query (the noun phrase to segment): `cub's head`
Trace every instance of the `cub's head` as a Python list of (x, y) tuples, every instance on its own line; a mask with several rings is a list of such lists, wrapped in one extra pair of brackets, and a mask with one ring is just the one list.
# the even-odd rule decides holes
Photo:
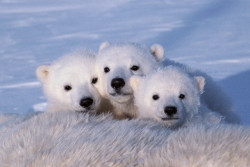
[(83, 112), (90, 111), (94, 112), (98, 108), (100, 101), (99, 95), (93, 85), (98, 82), (97, 74), (95, 66), (95, 56), (93, 53), (86, 51), (82, 52), (76, 52), (65, 56), (57, 60), (50, 65), (44, 65), (37, 67), (36, 74), (39, 80), (41, 81), (43, 89), (48, 101), (48, 111), (76, 111)]
[(154, 119), (170, 127), (175, 127), (180, 125), (186, 121), (191, 118), (198, 112), (198, 108), (200, 104), (200, 94), (202, 93), (205, 82), (204, 78), (200, 76), (192, 77), (182, 70), (176, 67), (170, 66), (164, 68), (158, 69), (145, 77), (135, 76), (131, 78), (130, 82), (132, 87), (134, 91), (135, 104), (138, 108), (139, 118), (147, 118)]
[(163, 59), (164, 52), (163, 48), (159, 45), (153, 45), (150, 49), (141, 45), (132, 43), (114, 44), (112, 45), (107, 42), (105, 42), (100, 45), (99, 50), (97, 57), (98, 75), (101, 81), (97, 85), (99, 92), (104, 96), (108, 97), (112, 101), (119, 103), (125, 103), (129, 101), (133, 98), (133, 92), (130, 85), (129, 80), (131, 76), (136, 75), (143, 75), (148, 73), (157, 67), (158, 63)]

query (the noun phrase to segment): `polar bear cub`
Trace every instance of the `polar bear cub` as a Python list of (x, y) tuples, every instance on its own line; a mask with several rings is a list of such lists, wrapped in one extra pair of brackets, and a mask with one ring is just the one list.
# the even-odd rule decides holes
[(97, 83), (98, 81), (95, 64), (95, 54), (90, 51), (84, 50), (86, 51), (77, 51), (62, 57), (55, 61), (50, 65), (44, 65), (37, 67), (36, 72), (37, 78), (41, 81), (44, 93), (47, 98), (48, 103), (48, 107), (47, 111), (63, 111), (96, 112), (99, 107), (101, 102), (99, 94), (93, 85)]
[(177, 127), (184, 124), (187, 125), (198, 122), (206, 124), (214, 124), (219, 123), (223, 118), (217, 113), (209, 111), (203, 104), (200, 104), (200, 96), (203, 90), (205, 83), (205, 78), (201, 76), (192, 76), (185, 72), (180, 68), (172, 66), (167, 66), (169, 67), (160, 68), (155, 71), (144, 77), (137, 76), (133, 76), (130, 81), (132, 87), (134, 91), (135, 104), (138, 110), (137, 115), (138, 118), (154, 119), (162, 123), (167, 126), (172, 127)]
[(184, 65), (170, 60), (164, 57), (164, 49), (161, 45), (157, 44), (153, 45), (149, 48), (139, 44), (133, 43), (128, 43), (112, 44), (105, 42), (100, 45), (98, 55), (97, 53), (98, 74), (100, 81), (96, 86), (102, 95), (110, 100), (114, 107), (114, 112), (118, 115), (123, 115), (130, 117), (134, 117), (136, 109), (134, 105), (133, 98), (133, 94), (131, 90), (131, 87), (128, 81), (131, 76), (138, 75), (146, 75), (152, 71), (160, 66), (165, 67), (171, 65), (181, 68), (188, 73), (193, 76), (202, 76), (206, 79), (206, 84), (204, 88), (204, 92), (201, 97), (201, 101), (211, 110), (215, 111), (221, 115), (225, 116), (225, 121), (231, 123), (239, 123), (240, 121), (234, 110), (233, 104), (230, 97), (223, 90), (212, 78), (205, 73), (198, 70), (195, 70)]
[(133, 92), (129, 83), (130, 77), (134, 75), (144, 75), (148, 73), (157, 66), (159, 62), (157, 60), (148, 48), (138, 44), (132, 43), (110, 44), (107, 42), (105, 42), (100, 45), (99, 51), (97, 55), (98, 77), (100, 82), (95, 85), (99, 91), (102, 96), (110, 100), (114, 108), (114, 113), (117, 118), (130, 118), (134, 117), (135, 109), (136, 111), (133, 101)]

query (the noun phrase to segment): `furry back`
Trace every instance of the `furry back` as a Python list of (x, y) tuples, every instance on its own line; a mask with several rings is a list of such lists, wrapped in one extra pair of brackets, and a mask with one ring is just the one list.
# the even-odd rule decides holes
[(26, 166), (42, 167), (47, 166), (77, 166), (174, 166), (179, 167), (186, 166), (211, 166), (215, 167), (228, 166), (232, 166), (243, 167), (250, 166), (250, 128), (234, 125), (221, 124), (213, 126), (207, 127), (199, 125), (195, 125), (175, 130), (168, 129), (156, 122), (139, 120), (113, 120), (110, 115), (104, 115), (94, 116), (87, 114), (81, 114), (66, 112), (55, 113), (45, 113), (34, 115), (28, 119), (22, 119), (23, 121), (16, 124), (15, 121), (10, 121), (5, 125), (0, 127), (0, 167), (6, 167), (17, 166), (21, 167)]

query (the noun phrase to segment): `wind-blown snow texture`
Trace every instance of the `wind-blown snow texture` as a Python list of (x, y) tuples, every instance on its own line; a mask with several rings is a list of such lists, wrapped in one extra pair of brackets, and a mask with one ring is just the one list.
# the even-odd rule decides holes
[(206, 0), (202, 1), (188, 0), (177, 2), (173, 0), (161, 0), (157, 1), (147, 0), (142, 1), (128, 0), (99, 1), (75, 0), (68, 1), (64, 0), (59, 1), (39, 0), (0, 0), (0, 113), (26, 113), (32, 111), (34, 107), (39, 110), (40, 105), (34, 105), (45, 102), (40, 85), (35, 76), (35, 70), (38, 65), (47, 64), (58, 57), (75, 49), (85, 47), (96, 50), (101, 42), (105, 41), (118, 42), (131, 41), (149, 45), (156, 43), (162, 44), (166, 50), (166, 56), (172, 59), (202, 70), (214, 77), (231, 96), (235, 103), (236, 109), (245, 125), (250, 125), (250, 21), (250, 0)]

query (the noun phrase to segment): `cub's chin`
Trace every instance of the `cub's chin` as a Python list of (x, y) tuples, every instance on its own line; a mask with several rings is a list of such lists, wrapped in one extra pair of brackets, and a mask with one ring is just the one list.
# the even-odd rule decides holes
[(80, 108), (74, 109), (75, 112), (80, 113), (95, 113), (96, 112), (96, 108), (94, 107), (90, 107), (88, 108)]
[(165, 126), (170, 128), (174, 128), (178, 127), (182, 124), (182, 120), (178, 118), (160, 118), (160, 122)]
[(112, 100), (113, 101), (117, 102), (118, 103), (124, 103), (128, 102), (133, 98), (132, 94), (128, 93), (124, 94), (126, 93), (109, 93), (110, 97)]

